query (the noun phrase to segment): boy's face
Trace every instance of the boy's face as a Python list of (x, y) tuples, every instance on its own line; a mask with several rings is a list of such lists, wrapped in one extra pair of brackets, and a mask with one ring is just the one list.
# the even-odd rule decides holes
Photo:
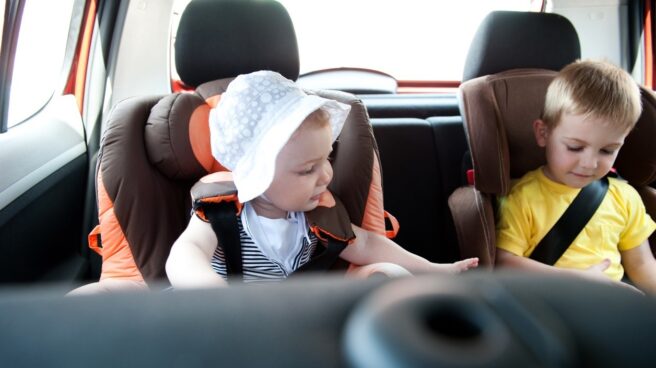
[(612, 123), (598, 118), (564, 113), (559, 123), (551, 129), (546, 126), (542, 120), (535, 120), (534, 125), (534, 131), (538, 145), (545, 148), (547, 162), (544, 172), (547, 177), (556, 182), (575, 188), (581, 188), (594, 181), (606, 175), (610, 170), (629, 131), (616, 128)]
[[(276, 159), (276, 167), (273, 180), (269, 188), (265, 191), (264, 196), (283, 216), (288, 211), (310, 211), (318, 206), (320, 195), (325, 191), (332, 178), (333, 172), (328, 157), (332, 150), (332, 132), (328, 122), (320, 123), (306, 121), (302, 124), (289, 141), (283, 148)], [(254, 201), (262, 201), (261, 196)]]

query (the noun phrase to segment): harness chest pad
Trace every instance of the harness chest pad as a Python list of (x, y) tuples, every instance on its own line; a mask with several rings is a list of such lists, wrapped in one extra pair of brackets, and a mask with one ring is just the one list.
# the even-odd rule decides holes
[(353, 231), (351, 222), (343, 203), (337, 198), (327, 191), (326, 195), (332, 197), (331, 206), (322, 205), (322, 203), (313, 210), (305, 213), (309, 225), (314, 234), (320, 239), (324, 241), (330, 238), (348, 243), (356, 238)]
[(209, 220), (205, 214), (204, 209), (204, 205), (211, 203), (233, 202), (237, 210), (237, 216), (241, 211), (242, 205), (238, 200), (236, 187), (231, 179), (231, 174), (228, 172), (218, 172), (206, 176), (191, 187), (192, 207), (197, 216), (204, 221), (209, 222)]
[[(320, 239), (326, 242), (328, 238), (348, 243), (355, 238), (347, 211), (341, 201), (330, 193), (326, 193), (327, 201), (322, 201), (318, 207), (305, 213), (310, 229)], [(204, 206), (210, 203), (234, 202), (237, 210), (236, 216), (240, 213), (243, 206), (238, 200), (236, 188), (229, 172), (218, 172), (206, 176), (196, 183), (191, 189), (192, 207), (197, 216), (204, 221), (209, 222), (204, 212)]]

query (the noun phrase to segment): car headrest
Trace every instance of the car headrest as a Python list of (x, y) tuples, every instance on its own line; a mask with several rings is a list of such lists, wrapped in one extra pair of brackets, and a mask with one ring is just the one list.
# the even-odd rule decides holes
[(459, 100), (468, 139), (475, 176), (475, 188), (484, 193), (491, 193), (499, 195), (506, 195), (510, 189), (512, 179), (516, 179), (545, 163), (544, 150), (536, 144), (532, 126), (534, 120), (540, 118), (548, 85), (558, 72), (542, 69), (515, 69), (473, 79), (461, 84), (459, 90)]
[[(465, 120), (475, 172), (475, 187), (482, 192), (506, 195), (509, 191), (513, 180), (545, 163), (544, 150), (535, 144), (532, 122), (540, 116), (547, 87), (557, 72), (539, 69), (517, 69), (471, 80), (461, 85), (461, 108), (466, 111)], [(641, 86), (641, 97), (643, 110), (633, 131), (628, 135), (615, 163), (615, 167), (620, 176), (636, 187), (647, 186), (656, 180), (656, 154), (651, 137), (656, 136), (656, 93)], [(507, 101), (522, 101), (522, 104), (508, 104)]]
[(205, 82), (239, 75), (258, 70), (273, 70), (292, 80), (297, 80), (299, 73), (299, 63), (298, 48), (293, 24), (285, 8), (276, 1), (231, 0), (214, 1), (210, 0), (194, 0), (186, 7), (180, 19), (175, 42), (175, 65), (181, 80), (190, 87), (195, 87)]
[[(209, 173), (226, 170), (211, 154), (209, 134), (209, 110), (215, 106), (233, 78), (227, 78), (205, 83), (199, 86), (194, 93), (180, 93), (164, 96), (152, 108), (148, 117), (144, 131), (144, 141), (146, 153), (149, 161), (161, 174), (170, 179), (195, 181)], [(367, 211), (367, 197), (380, 195), (382, 204), (382, 193), (370, 194), (372, 180), (377, 176), (371, 168), (377, 163), (377, 147), (372, 135), (371, 127), (366, 109), (361, 100), (350, 94), (338, 91), (305, 91), (310, 94), (314, 94), (350, 105), (351, 109), (338, 140), (333, 145), (333, 166), (334, 176), (329, 189), (344, 202), (350, 217), (357, 223), (361, 223)], [(359, 176), (353, 176), (352, 172), (358, 172)]]
[(212, 157), (209, 136), (209, 111), (218, 103), (219, 97), (225, 90), (232, 78), (227, 78), (206, 83), (202, 85), (193, 93), (180, 93), (164, 96), (152, 108), (145, 127), (144, 140), (147, 155), (149, 160), (163, 174), (169, 178), (179, 180), (195, 180), (211, 172), (226, 170)]
[(548, 13), (501, 11), (493, 11), (484, 18), (477, 31), (471, 43), (466, 59), (462, 81), (466, 81), (478, 77), (512, 69), (525, 68), (545, 69), (558, 71), (566, 65), (581, 57), (580, 45), (577, 33), (571, 22), (561, 15)]

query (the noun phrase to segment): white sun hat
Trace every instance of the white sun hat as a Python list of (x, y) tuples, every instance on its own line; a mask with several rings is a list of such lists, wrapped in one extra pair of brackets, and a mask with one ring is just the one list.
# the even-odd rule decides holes
[(238, 76), (229, 85), (216, 107), (211, 110), (209, 119), (212, 154), (223, 166), (232, 171), (234, 183), (237, 188), (239, 201), (243, 203), (260, 195), (268, 189), (274, 177), (276, 159), (280, 151), (307, 116), (320, 108), (328, 112), (333, 143), (341, 131), (351, 106), (314, 95), (308, 95), (298, 86), (278, 73), (270, 71), (260, 71), (252, 73)]

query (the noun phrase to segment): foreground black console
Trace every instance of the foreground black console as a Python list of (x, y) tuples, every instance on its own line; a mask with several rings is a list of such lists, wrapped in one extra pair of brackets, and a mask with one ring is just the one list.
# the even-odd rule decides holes
[(656, 301), (628, 290), (575, 280), (555, 278), (539, 278), (534, 275), (474, 272), (458, 276), (428, 276), (390, 280), (381, 278), (357, 281), (334, 277), (313, 277), (293, 279), (279, 284), (240, 286), (219, 290), (172, 291), (72, 297), (63, 297), (63, 291), (52, 287), (1, 291), (0, 299), (0, 367), (202, 367), (206, 366), (319, 367), (347, 366), (360, 367), (578, 367), (654, 366), (656, 351), (650, 347), (656, 337)]

